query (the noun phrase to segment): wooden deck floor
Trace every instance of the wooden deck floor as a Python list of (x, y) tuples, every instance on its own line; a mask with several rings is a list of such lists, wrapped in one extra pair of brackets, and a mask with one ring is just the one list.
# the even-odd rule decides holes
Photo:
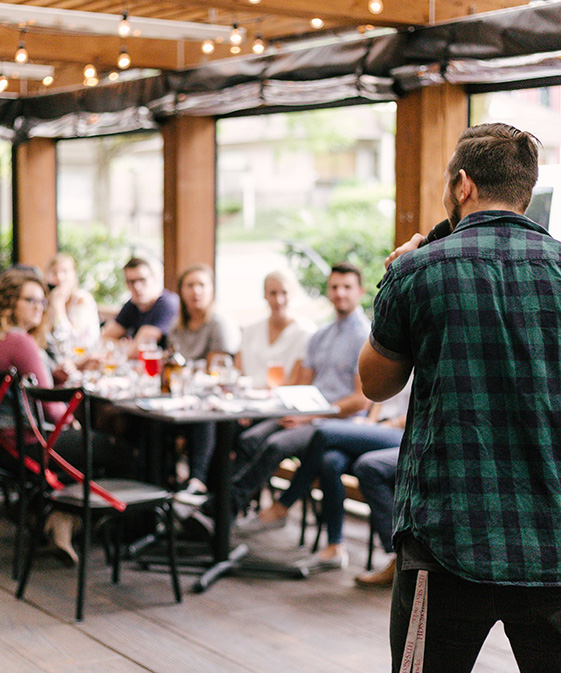
[[(103, 566), (101, 552), (96, 550), (89, 579), (85, 622), (73, 623), (76, 570), (62, 568), (51, 557), (39, 557), (24, 602), (14, 599), (14, 583), (10, 577), (10, 558), (13, 532), (10, 524), (0, 521), (0, 672), (8, 673), (382, 673), (391, 670), (387, 632), (391, 589), (365, 591), (354, 587), (353, 578), (365, 563), (367, 527), (363, 521), (350, 521), (347, 528), (352, 565), (344, 571), (334, 571), (299, 580), (236, 575), (224, 578), (203, 594), (190, 593), (195, 576), (182, 573), (181, 582), (185, 592), (183, 604), (174, 604), (167, 574), (141, 571), (127, 564), (119, 587), (110, 585), (108, 569)], [(492, 631), (474, 669), (477, 673), (512, 673), (517, 670), (501, 626)], [(304, 554), (297, 546), (298, 526), (292, 521), (285, 529), (260, 535), (250, 542), (263, 553), (292, 561)], [(376, 567), (384, 566), (383, 552), (376, 552)]]

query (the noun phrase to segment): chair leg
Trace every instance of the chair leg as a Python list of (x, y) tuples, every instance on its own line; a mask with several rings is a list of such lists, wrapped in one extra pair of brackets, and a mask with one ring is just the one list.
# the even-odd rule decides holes
[(46, 517), (38, 512), (36, 526), (29, 532), (29, 542), (25, 556), (23, 566), (20, 570), (19, 575), (19, 580), (16, 592), (16, 599), (23, 599), (30, 573), (37, 546), (37, 542), (43, 533), (44, 522)]
[(121, 548), (123, 525), (123, 517), (118, 517), (114, 524), (113, 531), (113, 541), (112, 548), (113, 546), (112, 559), (112, 582), (117, 585), (120, 581), (120, 572)]
[(78, 584), (76, 606), (76, 621), (80, 623), (83, 619), (84, 613), (85, 593), (86, 587), (87, 567), (89, 551), (91, 531), (91, 516), (89, 512), (86, 512), (83, 518), (82, 525), (82, 536), (80, 545), (80, 549), (78, 569)]
[(368, 554), (366, 568), (367, 571), (371, 571), (373, 566), (372, 561), (373, 554), (374, 548), (374, 528), (372, 516), (369, 516), (369, 531), (368, 550)]
[(309, 497), (307, 493), (301, 500), (302, 513), (301, 524), (301, 530), (300, 535), (299, 546), (302, 547), (305, 545), (305, 536), (307, 528), (308, 501)]
[(312, 553), (316, 553), (318, 551), (323, 525), (323, 518), (322, 507), (321, 503), (315, 502), (312, 497), (311, 504), (316, 521), (317, 531), (316, 536), (314, 542), (312, 546)]
[(172, 507), (167, 502), (161, 509), (159, 513), (161, 519), (165, 525), (166, 531), (168, 554), (172, 584), (175, 601), (179, 604), (182, 600), (181, 591), (177, 569), (175, 541), (175, 536)]
[(14, 556), (12, 564), (12, 579), (17, 580), (20, 573), (20, 567), (23, 550), (23, 539), (24, 535), (25, 519), (27, 511), (27, 499), (26, 486), (21, 484), (18, 488), (17, 517), (16, 526), (16, 532), (14, 548)]

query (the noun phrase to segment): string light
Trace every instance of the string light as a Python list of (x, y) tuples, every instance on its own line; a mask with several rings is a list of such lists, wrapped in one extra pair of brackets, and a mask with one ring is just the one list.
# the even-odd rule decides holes
[(215, 51), (215, 47), (214, 42), (210, 39), (206, 39), (202, 42), (201, 47), (201, 49), (203, 53), (207, 54), (211, 54)]
[(54, 81), (54, 77), (50, 75), (47, 75), (47, 76), (43, 78), (42, 82), (45, 87), (47, 87), (51, 85)]
[(125, 46), (121, 47), (120, 54), (117, 61), (117, 65), (119, 69), (124, 70), (130, 67), (131, 63), (131, 59)]
[(20, 38), (16, 52), (14, 58), (15, 62), (19, 64), (25, 64), (28, 60), (28, 53), (25, 44), (24, 38), (25, 30), (22, 30), (20, 34)]
[(91, 64), (89, 64), (85, 66), (83, 73), (85, 79), (88, 79), (97, 77), (97, 72), (95, 66)]
[(374, 14), (380, 14), (383, 10), (384, 8), (382, 0), (370, 0), (368, 6), (369, 11)]
[(262, 1), (260, 0), (248, 0), (249, 3), (255, 5), (260, 3)]
[(232, 45), (230, 48), (230, 53), (234, 54), (238, 54), (241, 53), (241, 47), (238, 45)]
[(84, 79), (84, 85), (90, 87), (96, 87), (99, 81), (97, 76), (92, 76), (94, 77), (88, 77)]
[(238, 27), (238, 23), (234, 23), (230, 35), (229, 40), (232, 45), (240, 45), (243, 40), (242, 34)]
[(5, 75), (1, 75), (0, 78), (0, 92), (1, 92), (5, 91), (9, 84), (9, 82)]
[(131, 29), (130, 23), (128, 21), (128, 12), (125, 10), (123, 13), (122, 18), (119, 24), (118, 29), (118, 34), (122, 39), (130, 35)]
[(255, 39), (252, 46), (252, 51), (256, 54), (262, 54), (265, 49), (265, 45), (260, 35), (258, 34)]
[(321, 18), (317, 17), (312, 19), (311, 19), (310, 23), (311, 27), (317, 30), (323, 28), (324, 24), (324, 22)]
[(111, 71), (108, 75), (108, 79), (111, 81), (115, 81), (119, 79), (120, 76), (118, 72), (116, 71)]

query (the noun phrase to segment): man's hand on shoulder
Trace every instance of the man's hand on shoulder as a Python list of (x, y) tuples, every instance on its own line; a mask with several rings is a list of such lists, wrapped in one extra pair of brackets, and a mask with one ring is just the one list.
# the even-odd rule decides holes
[(385, 260), (384, 264), (386, 269), (388, 268), (389, 264), (393, 261), (398, 257), (407, 252), (417, 249), (420, 243), (424, 238), (420, 233), (416, 233), (410, 240), (405, 243), (394, 250)]

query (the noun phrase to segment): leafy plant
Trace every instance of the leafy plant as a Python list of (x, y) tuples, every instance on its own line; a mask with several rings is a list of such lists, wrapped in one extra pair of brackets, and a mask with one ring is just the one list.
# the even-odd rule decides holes
[(12, 265), (12, 235), (11, 226), (10, 228), (3, 226), (0, 230), (0, 271), (5, 269)]
[(294, 226), (289, 239), (285, 241), (287, 255), (302, 285), (313, 297), (326, 292), (327, 275), (331, 266), (342, 261), (348, 261), (362, 270), (366, 291), (363, 300), (364, 309), (370, 311), (378, 282), (384, 274), (384, 261), (394, 246), (394, 224), (388, 204), (391, 200), (391, 193), (387, 190), (367, 188), (368, 198), (353, 196), (353, 190), (345, 188), (339, 192), (336, 191), (327, 211), (307, 213), (305, 226)]
[(111, 234), (105, 226), (97, 223), (90, 225), (87, 229), (62, 223), (59, 228), (60, 249), (74, 257), (81, 286), (88, 290), (99, 304), (111, 305), (121, 302), (125, 290), (124, 280), (122, 269), (130, 255), (130, 247), (124, 236)]

